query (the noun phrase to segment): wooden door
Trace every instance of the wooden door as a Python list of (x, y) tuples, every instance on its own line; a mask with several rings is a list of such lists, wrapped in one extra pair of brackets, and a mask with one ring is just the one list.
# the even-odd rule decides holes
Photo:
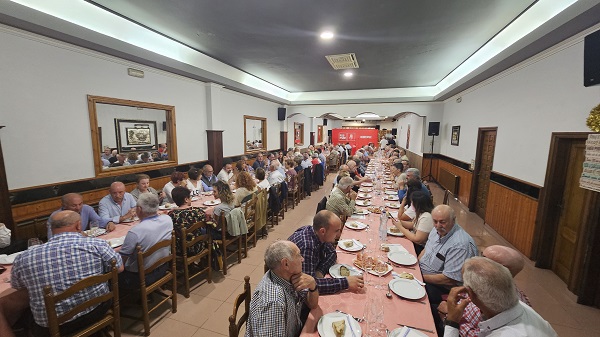
[(576, 140), (571, 143), (563, 158), (567, 159), (567, 168), (564, 178), (564, 189), (562, 195), (561, 201), (558, 205), (559, 216), (557, 233), (552, 262), (552, 269), (565, 283), (570, 284), (578, 244), (583, 220), (582, 204), (584, 205), (584, 198), (585, 194), (583, 189), (579, 187), (579, 179), (582, 173), (585, 154), (585, 140)]
[(480, 131), (478, 146), (478, 162), (476, 163), (478, 170), (477, 169), (476, 181), (475, 212), (484, 220), (485, 216), (490, 179), (490, 174), (492, 169), (494, 156), (497, 131), (495, 129), (491, 130), (480, 129)]

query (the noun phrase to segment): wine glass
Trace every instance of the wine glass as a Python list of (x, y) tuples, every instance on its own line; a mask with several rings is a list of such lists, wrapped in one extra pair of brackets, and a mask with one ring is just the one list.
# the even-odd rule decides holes
[(43, 244), (43, 242), (38, 238), (30, 238), (27, 243), (28, 249), (34, 246)]

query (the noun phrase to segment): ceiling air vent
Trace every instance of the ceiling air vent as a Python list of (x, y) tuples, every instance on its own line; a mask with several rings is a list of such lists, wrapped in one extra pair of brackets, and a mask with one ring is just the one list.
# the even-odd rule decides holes
[(349, 53), (347, 54), (329, 55), (325, 56), (328, 61), (334, 69), (338, 70), (343, 69), (348, 69), (359, 68), (355, 53)]

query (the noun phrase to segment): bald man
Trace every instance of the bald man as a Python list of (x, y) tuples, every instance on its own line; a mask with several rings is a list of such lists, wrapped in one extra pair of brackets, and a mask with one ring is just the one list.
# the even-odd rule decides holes
[[(494, 245), (486, 248), (483, 252), (483, 256), (506, 267), (510, 272), (513, 278), (523, 269), (525, 263), (521, 253), (511, 248), (499, 245)], [(467, 336), (472, 337), (479, 336), (479, 324), (482, 319), (481, 309), (471, 302), (465, 307), (460, 324), (459, 334), (463, 337)], [(515, 286), (515, 289), (520, 301), (523, 302), (529, 306), (531, 305), (526, 295)], [(448, 313), (447, 302), (443, 301), (438, 308), (438, 311), (444, 316)]]
[(133, 220), (135, 215), (136, 201), (132, 195), (125, 190), (125, 185), (121, 182), (113, 182), (110, 187), (109, 194), (100, 200), (99, 205), (99, 214), (101, 218), (108, 219), (114, 223), (117, 224), (127, 220)]
[(94, 210), (91, 206), (84, 204), (82, 195), (75, 193), (69, 193), (61, 196), (61, 208), (52, 213), (47, 223), (47, 231), (48, 239), (52, 238), (51, 220), (52, 216), (61, 211), (66, 210), (74, 211), (80, 215), (81, 219), (81, 228), (83, 232), (88, 229), (90, 223), (95, 222), (99, 225), (100, 228), (104, 228), (109, 232), (115, 229), (115, 225), (109, 218), (101, 218)]

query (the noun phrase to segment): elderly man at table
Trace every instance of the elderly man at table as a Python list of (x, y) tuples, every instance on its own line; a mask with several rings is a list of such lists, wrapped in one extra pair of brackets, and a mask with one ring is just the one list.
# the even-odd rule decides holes
[[(513, 278), (524, 268), (524, 260), (521, 254), (515, 250), (511, 248), (499, 245), (494, 245), (486, 248), (483, 252), (482, 256), (500, 264), (507, 268), (510, 272)], [(460, 322), (460, 336), (465, 337), (474, 337), (479, 336), (480, 331), (479, 324), (482, 319), (481, 309), (471, 302), (465, 308)], [(530, 306), (529, 300), (525, 294), (517, 288), (515, 283), (515, 290), (520, 301)], [(448, 313), (447, 302), (443, 301), (439, 306), (437, 311), (445, 315)]]
[(342, 224), (339, 218), (333, 213), (327, 210), (323, 210), (315, 215), (312, 226), (306, 226), (298, 228), (288, 239), (295, 244), (299, 247), (304, 260), (302, 267), (303, 272), (315, 277), (317, 281), (317, 286), (321, 294), (330, 294), (339, 292), (346, 289), (352, 291), (356, 291), (364, 286), (362, 276), (351, 276), (344, 278), (325, 278), (331, 266), (335, 264), (337, 259), (337, 255), (334, 244), (336, 239), (340, 237)]
[(287, 241), (276, 241), (269, 246), (265, 253), (265, 263), (269, 270), (265, 274), (252, 295), (249, 314), (246, 327), (245, 337), (291, 337), (298, 336), (303, 326), (300, 315), (302, 306), (306, 305), (311, 309), (318, 307), (319, 291), (314, 278), (302, 272), (303, 258), (298, 247), (294, 243)]
[(267, 161), (265, 160), (263, 152), (259, 152), (256, 159), (252, 165), (253, 170), (258, 170), (256, 169), (261, 168), (266, 169), (267, 167)]
[(114, 223), (117, 224), (129, 219), (133, 219), (135, 215), (135, 210), (136, 202), (134, 197), (129, 193), (125, 191), (125, 185), (121, 182), (113, 182), (110, 187), (109, 194), (101, 199), (99, 203), (99, 216), (104, 219), (108, 219)]
[(422, 191), (428, 195), (431, 196), (431, 194), (429, 190), (421, 180), (420, 171), (416, 168), (408, 168), (406, 171), (406, 179), (409, 180), (415, 180), (421, 183), (421, 191)]
[(281, 183), (281, 182), (285, 181), (285, 175), (281, 173), (278, 169), (278, 166), (275, 159), (272, 164), (269, 167), (269, 171), (267, 179), (270, 185), (273, 185)]
[(308, 151), (303, 153), (303, 159), (301, 163), (301, 167), (304, 169), (313, 167), (312, 160)]
[[(128, 289), (140, 288), (138, 268), (148, 268), (158, 260), (170, 254), (170, 247), (164, 247), (154, 253), (148, 258), (144, 260), (144, 266), (138, 266), (136, 252), (136, 247), (140, 245), (143, 252), (144, 252), (157, 243), (166, 240), (170, 240), (173, 229), (173, 222), (169, 216), (162, 214), (158, 215), (159, 200), (156, 195), (149, 193), (143, 193), (138, 199), (136, 211), (140, 219), (140, 223), (130, 229), (126, 236), (119, 252), (122, 256), (125, 267), (125, 271), (119, 275), (119, 286)], [(146, 276), (145, 284), (149, 285), (165, 275), (169, 265), (165, 264), (157, 268)]]
[(83, 232), (88, 229), (90, 223), (94, 222), (98, 224), (100, 228), (104, 228), (109, 232), (115, 229), (115, 224), (109, 219), (100, 217), (90, 205), (83, 204), (83, 197), (77, 193), (69, 193), (62, 196), (61, 199), (62, 207), (51, 214), (51, 215), (47, 222), (47, 235), (49, 240), (52, 236), (52, 232), (51, 221), (52, 215), (64, 210), (68, 210), (73, 211), (79, 214), (81, 218), (81, 228)]
[[(459, 336), (459, 322), (467, 305), (471, 302), (477, 306), (485, 319), (479, 323), (480, 332), (479, 336), (543, 336), (553, 337), (557, 335), (549, 323), (531, 308), (519, 300), (511, 273), (507, 268), (498, 263), (483, 257), (473, 257), (464, 263), (462, 275), (464, 286), (453, 288), (448, 297), (448, 313), (445, 323), (444, 336), (449, 337)], [(468, 294), (468, 298), (464, 297)]]
[(354, 185), (354, 180), (350, 177), (344, 177), (339, 180), (337, 186), (333, 190), (326, 204), (326, 209), (332, 212), (338, 216), (344, 215), (345, 216), (350, 216), (355, 210), (355, 205), (357, 194), (352, 188)]
[[(44, 300), (43, 287), (51, 285), (54, 293), (60, 293), (79, 281), (90, 276), (106, 273), (112, 268), (111, 262), (114, 260), (119, 271), (124, 270), (121, 258), (110, 246), (107, 241), (99, 239), (81, 236), (81, 217), (77, 212), (66, 210), (58, 212), (51, 216), (51, 222), (53, 237), (46, 244), (35, 246), (24, 252), (15, 259), (11, 275), (11, 287), (18, 289), (18, 293), (28, 293), (29, 303), (35, 322), (32, 328), (35, 336), (48, 334), (48, 322)], [(61, 325), (61, 335), (65, 335), (82, 328), (98, 320), (110, 307), (110, 303), (104, 303), (97, 306), (84, 309), (75, 315), (74, 319)], [(86, 300), (102, 295), (110, 291), (107, 284), (86, 288), (77, 295), (59, 303), (56, 307), (57, 315), (67, 312)], [(2, 336), (11, 336), (0, 331)]]
[(204, 191), (211, 191), (213, 190), (212, 185), (219, 180), (214, 174), (214, 171), (212, 166), (208, 164), (207, 164), (203, 166), (201, 180), (203, 184), (202, 186)]
[(218, 180), (228, 183), (232, 182), (234, 178), (233, 167), (231, 163), (224, 163), (223, 167), (218, 174), (217, 177)]

